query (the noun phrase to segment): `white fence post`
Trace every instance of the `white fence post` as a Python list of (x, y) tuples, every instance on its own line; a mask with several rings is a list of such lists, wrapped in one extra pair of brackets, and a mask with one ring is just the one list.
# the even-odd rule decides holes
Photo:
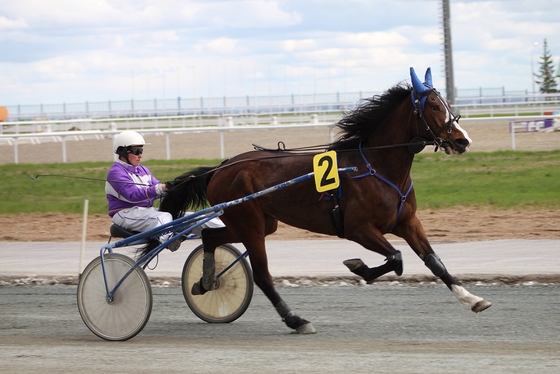
[(512, 150), (515, 150), (515, 125), (514, 121), (510, 121), (510, 125), (511, 139), (511, 144)]
[(224, 132), (222, 131), (220, 131), (220, 158), (225, 158), (224, 134)]
[(63, 163), (67, 163), (67, 156), (66, 141), (66, 137), (64, 136), (62, 136), (62, 153)]
[(19, 163), (18, 154), (18, 138), (15, 138), (14, 141), (14, 163), (17, 164)]
[(80, 253), (79, 270), (78, 274), (81, 274), (82, 270), (83, 263), (85, 251), (85, 247), (87, 230), (87, 222), (88, 212), (89, 200), (87, 199), (85, 200), (84, 201), (83, 222), (82, 229), (82, 234), (81, 249)]
[(166, 159), (169, 160), (171, 159), (170, 152), (170, 147), (169, 132), (167, 132), (165, 133), (166, 145)]

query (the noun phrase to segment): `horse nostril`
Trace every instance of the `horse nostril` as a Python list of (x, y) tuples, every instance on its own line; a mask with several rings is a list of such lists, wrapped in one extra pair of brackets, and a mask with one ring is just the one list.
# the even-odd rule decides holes
[(466, 148), (467, 147), (470, 145), (470, 141), (468, 139), (464, 138), (460, 138), (455, 140), (455, 143), (461, 146)]

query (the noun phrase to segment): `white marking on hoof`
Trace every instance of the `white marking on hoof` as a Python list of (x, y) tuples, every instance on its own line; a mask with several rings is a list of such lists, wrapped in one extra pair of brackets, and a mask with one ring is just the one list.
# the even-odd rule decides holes
[(480, 300), (482, 301), (477, 302), (471, 309), (473, 312), (478, 313), (483, 311), (491, 306), (492, 304), (491, 302), (484, 300)]
[(296, 328), (297, 333), (302, 334), (312, 334), (316, 333), (316, 331), (312, 324), (310, 323), (306, 323)]
[(470, 293), (464, 288), (458, 285), (452, 285), (451, 287), (452, 291), (461, 303), (470, 307), (472, 311), (477, 313), (486, 309), (491, 306), (491, 303), (481, 298)]

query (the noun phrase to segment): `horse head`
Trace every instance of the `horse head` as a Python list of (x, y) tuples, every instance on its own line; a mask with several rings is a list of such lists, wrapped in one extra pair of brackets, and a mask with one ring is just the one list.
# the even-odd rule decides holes
[(417, 75), (411, 66), (410, 72), (413, 89), (411, 94), (412, 102), (415, 108), (415, 112), (418, 118), (423, 122), (429, 141), (433, 141), (436, 146), (436, 152), (439, 146), (448, 154), (461, 154), (467, 152), (472, 142), (465, 130), (461, 128), (458, 122), (461, 115), (455, 116), (452, 112), (449, 103), (441, 97), (438, 91), (433, 88), (431, 70), (432, 69), (428, 68), (425, 75), (425, 81), (421, 82)]

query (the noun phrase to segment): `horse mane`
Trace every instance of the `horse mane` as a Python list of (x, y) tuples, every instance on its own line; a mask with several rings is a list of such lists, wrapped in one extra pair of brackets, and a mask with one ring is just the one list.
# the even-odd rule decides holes
[(381, 95), (374, 95), (373, 97), (360, 100), (357, 108), (344, 112), (343, 117), (336, 125), (340, 130), (339, 135), (339, 139), (331, 144), (330, 149), (336, 150), (357, 148), (359, 144), (370, 136), (386, 118), (390, 114), (400, 105), (405, 98), (410, 95), (412, 88), (409, 84), (402, 82), (387, 90)]

